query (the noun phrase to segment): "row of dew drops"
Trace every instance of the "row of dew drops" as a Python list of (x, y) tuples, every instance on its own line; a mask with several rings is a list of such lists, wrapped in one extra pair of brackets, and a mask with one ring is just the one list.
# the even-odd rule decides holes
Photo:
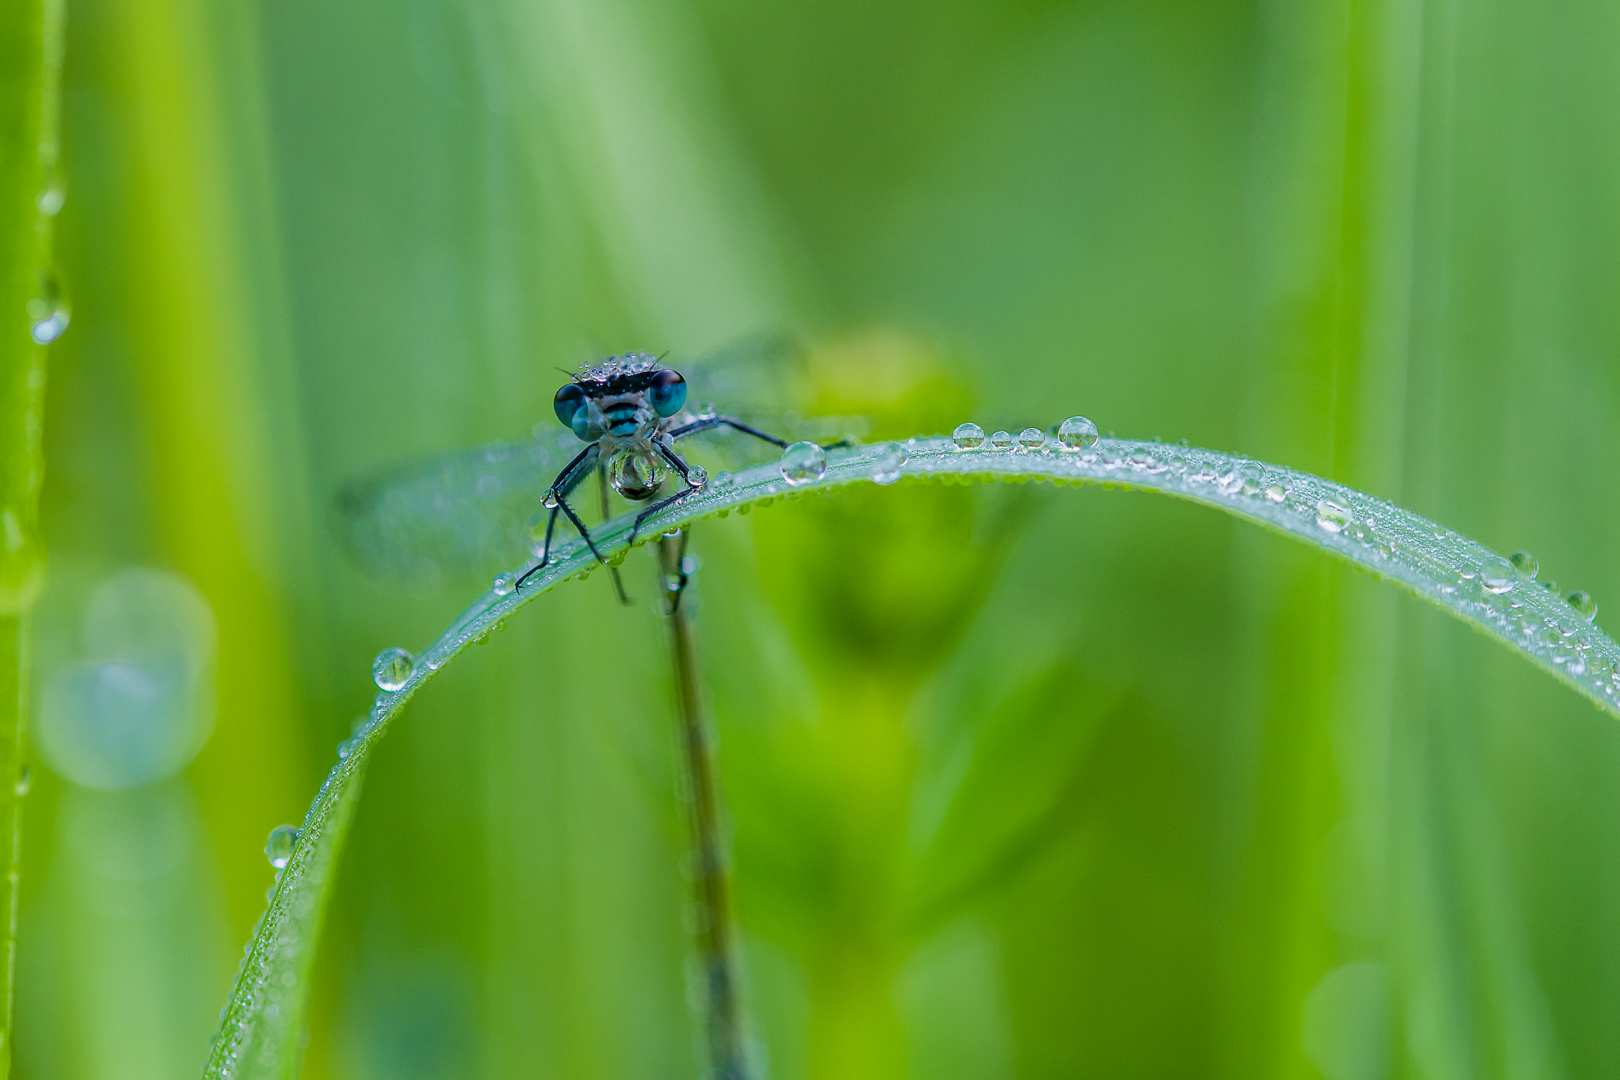
[[(368, 722), (384, 712), (393, 694), (405, 686), (416, 667), (416, 658), (404, 648), (392, 647), (379, 652), (372, 664), (372, 677), (380, 692), (371, 712), (357, 721), (350, 736), (337, 746), (339, 760), (348, 758), (358, 747), (363, 737), (363, 729)], [(264, 851), (272, 866), (279, 872), (288, 865), (301, 829), (286, 823), (270, 830)]]
[[(1257, 498), (1282, 505), (1292, 494), (1288, 476), (1272, 473), (1257, 462), (1235, 459), (1189, 461), (1174, 451), (1167, 460), (1148, 448), (1105, 447), (1098, 454), (1099, 428), (1089, 418), (1073, 415), (1047, 431), (1028, 426), (1015, 436), (1001, 429), (987, 436), (981, 426), (968, 421), (955, 427), (950, 440), (958, 450), (996, 449), (1011, 452), (1074, 452), (1083, 463), (1101, 460), (1105, 467), (1125, 466), (1149, 473), (1174, 473), (1190, 483), (1211, 483), (1224, 495)], [(1446, 594), (1458, 593), (1491, 614), (1495, 623), (1543, 652), (1575, 678), (1588, 673), (1593, 645), (1578, 636), (1580, 628), (1552, 616), (1534, 614), (1515, 589), (1518, 583), (1533, 583), (1558, 596), (1557, 583), (1536, 581), (1540, 566), (1531, 554), (1520, 551), (1508, 557), (1489, 555), (1474, 570), (1455, 573), (1427, 558), (1422, 571)], [(1372, 514), (1360, 521), (1349, 500), (1324, 495), (1307, 508), (1325, 533), (1367, 543), (1375, 555), (1389, 560), (1398, 554)], [(405, 649), (394, 647), (379, 652), (372, 665), (372, 677), (381, 692), (370, 716), (361, 718), (350, 737), (338, 745), (339, 759), (347, 758), (361, 742), (363, 724), (383, 711), (391, 695), (404, 687), (415, 669), (416, 659)], [(784, 481), (795, 488), (824, 478), (828, 462), (826, 448), (809, 441), (798, 441), (785, 447), (778, 464)], [(897, 482), (917, 440), (906, 443), (890, 442), (875, 447), (869, 465), (869, 477), (881, 486)], [(300, 830), (288, 824), (272, 829), (264, 850), (278, 872), (289, 862)], [(1597, 602), (1585, 591), (1573, 590), (1563, 600), (1582, 626), (1595, 622)], [(1599, 689), (1612, 699), (1620, 700), (1620, 667), (1610, 662), (1598, 678)], [(728, 488), (735, 480), (730, 472), (718, 472), (712, 480), (694, 465), (694, 487)], [(506, 572), (494, 579), (493, 592), (502, 597), (514, 591), (516, 576)]]
[[(812, 483), (825, 477), (828, 462), (826, 448), (811, 441), (798, 441), (783, 449), (779, 465), (782, 476), (788, 485), (796, 487)], [(868, 475), (876, 484), (889, 485), (899, 480), (917, 442), (914, 438), (905, 443), (887, 442), (875, 447), (868, 468)], [(1076, 416), (1067, 419), (1052, 429), (1060, 449), (1079, 451), (1094, 446), (1098, 440), (1098, 429), (1090, 419)], [(1028, 426), (1015, 438), (1006, 431), (997, 431), (988, 437), (992, 448), (1025, 451), (1050, 448), (1049, 432)], [(957, 426), (952, 437), (955, 446), (964, 449), (978, 448), (987, 441), (982, 428), (970, 422)], [(733, 482), (731, 473), (722, 472), (715, 475), (714, 486), (723, 488)]]
[[(71, 312), (58, 275), (52, 268), (42, 268), (38, 274), (35, 294), (27, 301), (26, 310), (31, 338), (38, 344), (45, 345), (57, 340), (66, 330), (71, 320)], [(65, 194), (52, 162), (46, 161), (46, 183), (35, 201), (36, 209), (41, 219), (54, 219), (65, 203)]]

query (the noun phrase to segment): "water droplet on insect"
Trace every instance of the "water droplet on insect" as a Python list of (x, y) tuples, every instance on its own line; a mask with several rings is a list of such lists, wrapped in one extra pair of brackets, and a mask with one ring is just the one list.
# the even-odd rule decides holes
[(69, 326), (71, 315), (59, 282), (53, 271), (41, 271), (36, 295), (27, 302), (27, 311), (32, 339), (39, 345), (49, 344), (61, 336)]
[(300, 830), (292, 825), (280, 825), (270, 831), (264, 849), (272, 867), (278, 870), (285, 868), (289, 861)]
[(492, 586), (493, 592), (499, 596), (506, 596), (514, 591), (516, 578), (512, 573), (503, 573), (494, 578)]
[(1040, 448), (1045, 442), (1045, 433), (1034, 427), (1027, 427), (1020, 432), (1017, 438), (1020, 445), (1026, 450), (1032, 450)]
[(993, 448), (1000, 450), (1005, 450), (1010, 448), (1013, 444), (1013, 438), (1006, 430), (997, 430), (990, 435), (988, 441)]
[(1565, 598), (1573, 610), (1587, 622), (1592, 622), (1595, 618), (1598, 608), (1595, 599), (1589, 594), (1580, 590), (1574, 590)]
[(908, 459), (906, 449), (898, 443), (890, 442), (878, 448), (871, 465), (870, 475), (874, 482), (881, 485), (892, 484), (900, 478), (902, 467)]
[(820, 446), (812, 442), (800, 441), (790, 445), (783, 451), (780, 461), (780, 469), (783, 477), (790, 485), (797, 486), (821, 479), (825, 474), (827, 462), (826, 453)]
[(1517, 571), (1528, 579), (1535, 580), (1539, 569), (1539, 563), (1533, 555), (1524, 551), (1518, 551), (1509, 556), (1508, 560)]
[(1283, 485), (1279, 483), (1273, 483), (1264, 489), (1263, 493), (1266, 499), (1275, 503), (1280, 503), (1284, 501), (1289, 490)]
[(26, 796), (31, 788), (31, 767), (25, 762), (21, 767), (14, 783), (14, 794), (18, 797)]
[(1339, 533), (1354, 521), (1351, 509), (1330, 499), (1324, 498), (1317, 503), (1316, 524), (1329, 533)]
[(559, 499), (555, 491), (548, 489), (543, 496), (542, 503), (546, 509), (556, 509), (559, 505)]
[(728, 471), (721, 471), (716, 474), (712, 481), (713, 488), (720, 489), (730, 487), (734, 481), (734, 477), (732, 473)]
[(689, 486), (695, 490), (701, 491), (706, 487), (709, 479), (707, 471), (702, 465), (691, 465), (688, 470), (686, 480)]
[(1494, 556), (1482, 562), (1479, 572), (1479, 579), (1482, 587), (1487, 591), (1494, 594), (1505, 594), (1512, 586), (1514, 574), (1514, 566), (1509, 560), (1498, 556)]
[(375, 682), (383, 691), (392, 692), (401, 689), (408, 680), (414, 667), (414, 661), (412, 655), (404, 649), (395, 647), (384, 650), (377, 655), (372, 666), (372, 674)]
[(1070, 450), (1086, 449), (1095, 445), (1098, 440), (1098, 429), (1092, 421), (1082, 416), (1074, 416), (1066, 419), (1058, 426), (1058, 438), (1061, 445)]
[(955, 428), (952, 435), (952, 441), (959, 449), (972, 449), (981, 446), (985, 439), (983, 429), (974, 422), (964, 422)]
[(608, 482), (620, 495), (633, 502), (650, 499), (662, 488), (666, 475), (665, 459), (660, 454), (644, 450), (624, 450), (614, 455), (608, 467)]

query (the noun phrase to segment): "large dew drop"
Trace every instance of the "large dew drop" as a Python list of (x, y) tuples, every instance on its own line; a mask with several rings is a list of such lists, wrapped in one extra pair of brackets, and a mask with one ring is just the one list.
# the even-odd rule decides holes
[(1482, 587), (1487, 591), (1494, 594), (1503, 594), (1511, 589), (1514, 577), (1514, 566), (1509, 560), (1498, 556), (1494, 556), (1482, 562), (1479, 572), (1479, 579)]
[(1045, 443), (1045, 433), (1034, 427), (1027, 427), (1020, 432), (1017, 438), (1021, 447), (1026, 450), (1033, 450), (1038, 449)]
[(1589, 622), (1594, 621), (1598, 608), (1595, 599), (1589, 594), (1580, 590), (1576, 590), (1569, 593), (1566, 599), (1573, 610), (1585, 620)]
[(790, 444), (783, 452), (780, 461), (780, 469), (785, 480), (791, 485), (798, 486), (818, 480), (825, 475), (827, 464), (826, 452), (818, 445), (807, 440)]
[(975, 423), (969, 421), (958, 425), (954, 430), (952, 436), (953, 443), (960, 449), (975, 449), (983, 444), (985, 437), (983, 429)]
[(1535, 580), (1539, 570), (1539, 563), (1533, 555), (1525, 551), (1517, 551), (1508, 557), (1511, 564), (1519, 573), (1528, 579)]
[(1002, 430), (998, 430), (989, 435), (989, 442), (993, 448), (1000, 450), (1006, 450), (1011, 448), (1013, 444), (1013, 439), (1009, 432)]
[(291, 825), (280, 825), (270, 831), (264, 849), (267, 857), (274, 868), (278, 870), (285, 868), (289, 861), (299, 833), (299, 829)]
[(900, 443), (890, 442), (879, 448), (873, 458), (870, 474), (874, 482), (881, 485), (887, 485), (895, 482), (901, 477), (901, 470), (908, 458), (906, 449)]
[(650, 451), (624, 451), (614, 456), (608, 467), (608, 480), (613, 489), (626, 499), (633, 502), (651, 500), (662, 487), (666, 474), (665, 462), (661, 455)]
[(1330, 499), (1323, 499), (1318, 502), (1316, 521), (1317, 525), (1329, 533), (1339, 533), (1353, 522), (1353, 513), (1351, 509)]
[(375, 682), (383, 691), (392, 692), (401, 689), (408, 680), (414, 667), (414, 659), (408, 651), (397, 647), (384, 650), (377, 655), (372, 666), (372, 674)]
[(1094, 446), (1098, 440), (1098, 429), (1094, 422), (1083, 416), (1074, 416), (1066, 419), (1058, 426), (1058, 440), (1063, 447), (1070, 450), (1083, 450)]

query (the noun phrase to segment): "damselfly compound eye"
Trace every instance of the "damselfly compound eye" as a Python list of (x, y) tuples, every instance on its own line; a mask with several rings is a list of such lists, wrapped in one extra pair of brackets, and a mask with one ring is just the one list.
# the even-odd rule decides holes
[(654, 374), (650, 387), (649, 396), (654, 408), (661, 417), (669, 417), (680, 411), (686, 400), (687, 388), (684, 378), (678, 371), (666, 368)]
[(554, 409), (559, 420), (564, 426), (572, 427), (575, 415), (585, 403), (585, 393), (577, 383), (567, 383), (557, 391), (554, 400)]
[(574, 411), (570, 425), (577, 438), (587, 442), (593, 442), (602, 437), (608, 427), (608, 421), (603, 411), (596, 401), (588, 399)]

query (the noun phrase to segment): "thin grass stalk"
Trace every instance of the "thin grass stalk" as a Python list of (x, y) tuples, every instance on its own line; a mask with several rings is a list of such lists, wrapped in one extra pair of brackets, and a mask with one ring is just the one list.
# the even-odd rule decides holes
[(689, 530), (681, 528), (677, 537), (665, 536), (656, 543), (662, 580), (666, 589), (665, 612), (669, 628), (694, 859), (695, 934), (702, 979), (704, 1016), (711, 1075), (718, 1080), (747, 1080), (748, 1072), (738, 993), (726, 865), (720, 827), (715, 763), (706, 718), (689, 605), (681, 603), (689, 579), (683, 565)]

